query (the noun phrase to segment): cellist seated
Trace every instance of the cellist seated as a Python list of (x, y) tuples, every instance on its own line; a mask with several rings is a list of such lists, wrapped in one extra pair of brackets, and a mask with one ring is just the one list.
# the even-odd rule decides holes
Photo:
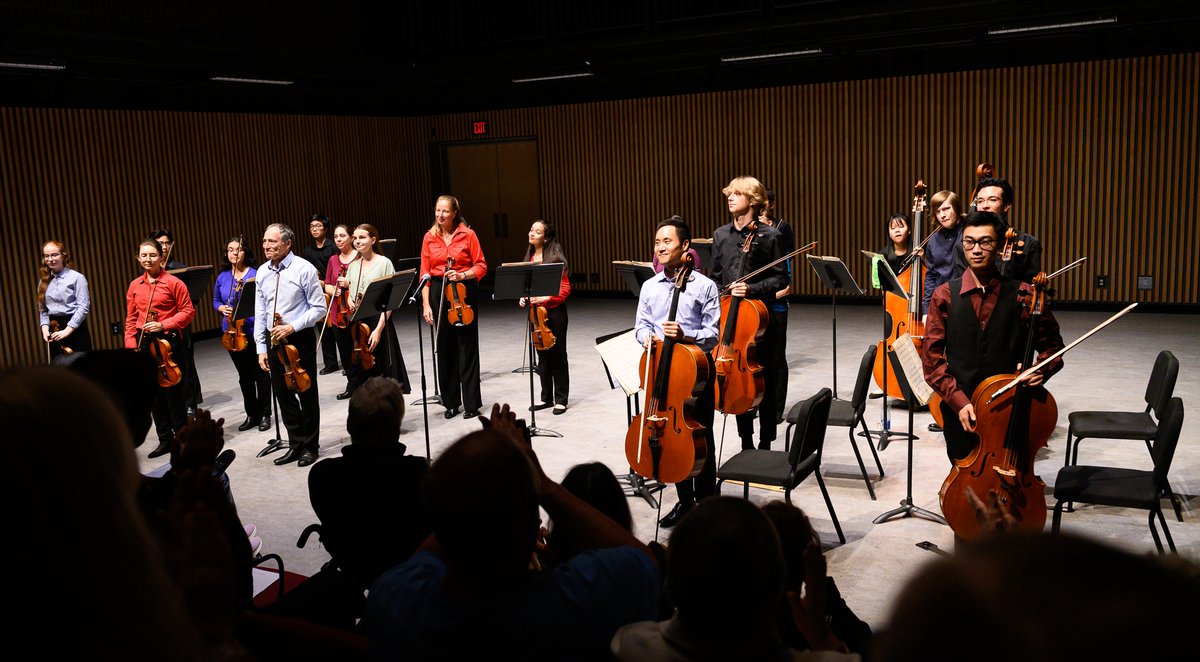
[[(932, 295), (926, 321), (923, 366), (926, 380), (941, 398), (948, 455), (951, 462), (967, 457), (979, 442), (975, 432), (976, 413), (970, 399), (977, 385), (996, 374), (1018, 373), (1030, 331), (1032, 286), (1003, 276), (996, 269), (996, 256), (1006, 226), (994, 212), (976, 211), (966, 217), (961, 243), (969, 267), (961, 277), (939, 286)], [(1059, 325), (1047, 303), (1043, 309), (1031, 336), (1037, 362), (1064, 347)], [(1060, 358), (1024, 378), (1028, 386), (1038, 386), (1063, 367)]]

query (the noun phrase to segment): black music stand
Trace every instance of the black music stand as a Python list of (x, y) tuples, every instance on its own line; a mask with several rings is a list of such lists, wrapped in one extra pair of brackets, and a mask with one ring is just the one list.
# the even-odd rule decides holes
[[(884, 291), (909, 301), (910, 297), (903, 287), (883, 256), (879, 254), (864, 250), (860, 251), (871, 260), (876, 270), (877, 277)], [(878, 436), (876, 447), (878, 451), (883, 451), (894, 437), (902, 436), (898, 433), (893, 433), (890, 429), (889, 397), (887, 393), (888, 381), (888, 372), (885, 368), (883, 372), (882, 394), (883, 408), (881, 423), (881, 429), (877, 432)], [(884, 325), (881, 346), (886, 352), (887, 348), (887, 338), (891, 331), (891, 320), (886, 312), (886, 294), (883, 300), (884, 306)], [(908, 433), (903, 433), (911, 440), (915, 438), (912, 434), (912, 427), (910, 424)], [(871, 431), (867, 431), (868, 438)]]
[(806, 255), (810, 265), (817, 274), (823, 285), (832, 291), (832, 326), (833, 394), (835, 399), (839, 399), (837, 382), (836, 317), (836, 293), (840, 291), (855, 295), (860, 295), (866, 293), (858, 285), (841, 259), (837, 257), (829, 256)]
[(693, 238), (690, 243), (690, 248), (695, 249), (700, 260), (700, 269), (697, 270), (703, 274), (712, 266), (712, 256), (713, 242), (711, 237), (704, 237), (702, 238)]
[[(565, 265), (561, 263), (515, 263), (500, 265), (495, 273), (493, 300), (515, 299), (558, 295)], [(529, 432), (531, 436), (543, 436), (561, 438), (561, 434), (553, 430), (537, 428), (536, 423), (536, 414), (534, 398), (534, 383), (533, 370), (529, 370), (530, 420)], [(533, 339), (533, 322), (527, 322), (527, 340), (528, 354), (531, 367), (536, 357)]]
[[(659, 501), (654, 495), (667, 486), (656, 479), (644, 477), (634, 472), (631, 467), (627, 474), (618, 476), (613, 472), (617, 480), (623, 484), (623, 491), (626, 496), (635, 496), (643, 498), (655, 511), (659, 511)], [(637, 391), (625, 397), (627, 414), (627, 423), (631, 423), (640, 412), (640, 404)], [(601, 360), (611, 389), (622, 388), (621, 384), (614, 378), (608, 365), (601, 354)], [(632, 328), (600, 336), (595, 339), (595, 344), (599, 345), (614, 338), (628, 333)]]
[(894, 349), (886, 349), (887, 359), (892, 365), (897, 381), (908, 407), (908, 420), (910, 433), (908, 434), (907, 485), (906, 497), (901, 501), (899, 507), (886, 512), (874, 519), (873, 523), (881, 523), (897, 516), (909, 517), (920, 516), (940, 524), (948, 524), (942, 516), (917, 506), (913, 503), (912, 490), (913, 456), (913, 444), (915, 437), (912, 433), (914, 410), (918, 404), (918, 398), (914, 395), (910, 384), (899, 359)]
[[(397, 272), (404, 270), (399, 265), (395, 264), (397, 261), (394, 257), (396, 251), (397, 241), (394, 237), (387, 239), (382, 239), (377, 242), (375, 249), (376, 252), (382, 255), (386, 258), (393, 261), (393, 265)], [(419, 265), (419, 257), (418, 262)]]
[(652, 263), (644, 262), (614, 261), (613, 264), (622, 280), (635, 297), (640, 297), (640, 292), (642, 284), (656, 275)]

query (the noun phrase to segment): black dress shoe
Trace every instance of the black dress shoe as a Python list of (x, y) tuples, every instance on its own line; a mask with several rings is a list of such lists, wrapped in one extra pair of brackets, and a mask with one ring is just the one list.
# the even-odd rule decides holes
[(551, 408), (555, 405), (550, 402), (541, 402), (541, 403), (534, 405), (529, 408), (529, 411), (538, 411)]
[(454, 407), (452, 408), (448, 408), (444, 413), (444, 419), (451, 419), (458, 415), (460, 411), (458, 407)]
[(678, 502), (669, 513), (660, 520), (660, 525), (664, 528), (670, 528), (674, 526), (695, 506), (695, 502)]
[(149, 452), (148, 457), (152, 459), (166, 455), (170, 452), (170, 444), (165, 442), (160, 442), (154, 449)]
[(294, 446), (289, 448), (285, 455), (274, 460), (274, 465), (285, 465), (299, 460), (303, 452), (301, 448), (297, 446)]
[(481, 411), (477, 410), (468, 410), (464, 412), (463, 417), (465, 419), (469, 419), (474, 418), (480, 416)]
[(352, 391), (348, 389), (338, 394), (336, 397), (337, 400), (344, 400), (349, 399), (352, 395)]
[(299, 457), (298, 464), (299, 467), (305, 467), (310, 465), (317, 461), (318, 457), (318, 451), (307, 448), (305, 448), (301, 453)]
[(243, 423), (237, 427), (237, 431), (243, 432), (248, 430), (259, 425), (259, 420), (249, 417), (247, 417)]
[(935, 422), (928, 424), (928, 430), (932, 432), (940, 432), (944, 429)]
[(337, 364), (332, 366), (327, 366), (319, 371), (319, 375), (324, 375), (331, 374), (335, 372), (338, 372), (342, 369)]
[(262, 418), (258, 425), (258, 431), (266, 431), (270, 430), (272, 422), (271, 417), (268, 415)]

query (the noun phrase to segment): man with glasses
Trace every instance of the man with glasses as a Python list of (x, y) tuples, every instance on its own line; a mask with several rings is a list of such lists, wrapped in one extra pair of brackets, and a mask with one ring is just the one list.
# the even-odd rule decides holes
[[(1032, 286), (1001, 274), (997, 266), (997, 253), (1002, 247), (1003, 221), (993, 211), (975, 211), (968, 215), (964, 223), (961, 245), (968, 266), (962, 275), (938, 287), (932, 295), (925, 326), (923, 367), (926, 380), (941, 397), (947, 453), (952, 462), (966, 457), (979, 444), (975, 431), (976, 418), (971, 398), (976, 387), (987, 378), (995, 375), (1018, 372), (1030, 330)], [(1046, 301), (1033, 333), (1036, 362), (1064, 347), (1059, 326)], [(1063, 366), (1059, 358), (1025, 379), (1028, 386), (1039, 386)]]
[[(1031, 234), (1018, 231), (1013, 253), (1010, 260), (1004, 260), (1000, 255), (996, 262), (997, 269), (1004, 276), (1028, 283), (1041, 271), (1041, 259), (1042, 247), (1039, 240)], [(973, 210), (996, 213), (1003, 225), (1003, 229), (998, 235), (999, 250), (1003, 249), (1005, 232), (1009, 226), (1008, 214), (1013, 204), (1015, 196), (1013, 187), (1008, 181), (1000, 178), (987, 178), (980, 180), (977, 194), (972, 202)], [(954, 273), (955, 278), (961, 276), (968, 266), (966, 257), (961, 249), (957, 251)]]
[[(195, 365), (194, 340), (192, 334), (192, 327), (190, 323), (182, 331), (182, 341), (187, 347), (186, 359), (187, 363), (184, 373), (184, 381), (183, 391), (186, 408), (185, 412), (188, 417), (193, 416), (199, 404), (203, 402), (202, 388)], [(161, 251), (161, 264), (166, 271), (173, 271), (187, 268), (187, 265), (179, 260), (173, 250), (175, 246), (172, 230), (167, 229), (156, 229), (151, 232), (150, 236), (159, 244)], [(199, 309), (200, 304), (198, 298), (192, 298), (192, 302), (194, 309)]]

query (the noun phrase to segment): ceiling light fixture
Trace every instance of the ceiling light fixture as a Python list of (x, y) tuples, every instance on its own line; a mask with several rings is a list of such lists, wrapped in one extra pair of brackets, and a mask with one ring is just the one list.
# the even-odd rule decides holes
[(0, 62), (0, 68), (31, 70), (62, 71), (66, 69), (65, 65), (55, 63), (51, 61), (50, 63), (32, 63), (10, 62)]
[(234, 77), (218, 76), (214, 76), (209, 78), (212, 81), (272, 85), (285, 86), (293, 85), (295, 81), (289, 80), (284, 80), (262, 79)]
[(1107, 17), (1090, 20), (1084, 20), (1034, 26), (1007, 28), (989, 29), (987, 33), (990, 36), (1056, 30), (1110, 24), (1114, 24), (1118, 22), (1117, 17)]
[(521, 78), (513, 78), (512, 83), (525, 83), (580, 78), (591, 77), (595, 74), (589, 72), (545, 76)]
[(725, 63), (783, 58), (819, 54), (823, 52), (821, 48), (817, 47), (800, 50), (767, 54), (740, 56), (721, 57), (721, 62)]

